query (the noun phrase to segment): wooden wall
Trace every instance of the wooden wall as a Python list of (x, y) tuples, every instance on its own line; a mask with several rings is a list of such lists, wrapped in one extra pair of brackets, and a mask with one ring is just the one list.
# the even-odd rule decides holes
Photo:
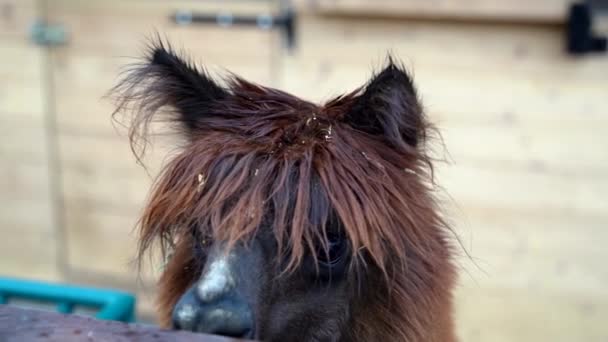
[[(352, 0), (319, 2), (295, 1), (298, 17), (295, 50), (285, 51), (278, 33), (244, 28), (218, 28), (210, 26), (178, 27), (169, 23), (166, 16), (177, 9), (197, 9), (206, 12), (229, 8), (246, 14), (277, 9), (277, 3), (258, 1), (98, 1), (53, 0), (52, 6), (37, 8), (32, 1), (0, 1), (14, 7), (10, 15), (0, 16), (0, 56), (11, 63), (0, 63), (0, 199), (0, 228), (9, 238), (0, 241), (0, 273), (140, 289), (144, 313), (149, 313), (154, 269), (138, 284), (129, 261), (135, 249), (131, 230), (152, 179), (135, 161), (130, 152), (124, 130), (111, 124), (112, 103), (102, 97), (116, 81), (120, 67), (133, 60), (120, 56), (138, 56), (146, 36), (157, 30), (217, 72), (222, 66), (255, 81), (281, 88), (312, 100), (324, 100), (365, 83), (372, 69), (381, 67), (388, 50), (413, 71), (429, 116), (442, 131), (447, 153), (437, 145), (437, 155), (449, 159), (438, 167), (438, 182), (444, 187), (441, 196), (447, 213), (470, 257), (462, 256), (458, 262), (462, 270), (456, 297), (458, 330), (463, 341), (604, 341), (608, 340), (608, 270), (602, 263), (608, 258), (608, 197), (608, 139), (603, 132), (608, 126), (608, 55), (571, 58), (563, 52), (563, 16), (567, 0), (543, 0), (526, 9), (524, 2), (445, 0), (435, 10), (422, 1), (382, 1), (371, 10), (367, 2)], [(69, 44), (51, 49), (38, 48), (27, 41), (23, 23), (38, 15), (63, 24), (70, 32)], [(171, 147), (158, 143), (147, 161), (153, 176)]]
[(28, 42), (26, 23), (32, 22), (39, 14), (34, 0), (10, 1), (2, 0), (0, 5), (0, 230), (2, 237), (0, 244), (0, 273), (13, 274), (26, 274), (47, 279), (57, 279), (59, 275), (57, 262), (58, 248), (58, 237), (55, 224), (51, 158), (52, 150), (49, 145), (52, 135), (47, 114), (48, 98), (45, 91), (48, 73), (46, 66), (46, 52)]

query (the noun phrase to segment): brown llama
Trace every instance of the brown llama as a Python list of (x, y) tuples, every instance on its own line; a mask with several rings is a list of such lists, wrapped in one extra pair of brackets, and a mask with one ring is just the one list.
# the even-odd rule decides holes
[(234, 75), (219, 83), (206, 72), (179, 56), (166, 43), (154, 42), (143, 63), (136, 65), (118, 86), (118, 112), (132, 112), (131, 144), (144, 140), (152, 120), (166, 119), (185, 136), (187, 142), (161, 172), (139, 222), (140, 256), (158, 242), (168, 259), (159, 283), (159, 316), (165, 327), (269, 341), (426, 341), (455, 342), (452, 314), (452, 293), (455, 277), (449, 228), (444, 224), (434, 199), (431, 159), (427, 151), (432, 129), (422, 110), (411, 77), (393, 58), (361, 88), (319, 106), (281, 91), (251, 83)]

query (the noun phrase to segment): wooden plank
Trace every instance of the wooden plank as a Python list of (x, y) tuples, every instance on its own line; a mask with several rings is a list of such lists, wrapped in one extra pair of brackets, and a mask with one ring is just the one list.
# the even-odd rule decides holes
[(53, 226), (53, 222), (49, 222), (49, 201), (32, 201), (4, 200), (0, 215), (0, 226), (4, 235), (0, 242), (0, 267), (3, 275), (25, 278), (48, 280), (57, 280), (61, 277), (57, 261), (58, 257), (57, 240)]
[[(438, 67), (434, 70), (429, 66), (416, 69), (416, 79), (418, 83), (429, 114), (442, 122), (448, 121), (498, 123), (512, 126), (517, 125), (580, 125), (586, 123), (593, 125), (604, 125), (607, 119), (602, 89), (608, 81), (608, 77), (595, 79), (591, 77), (585, 80), (583, 76), (573, 76), (572, 82), (566, 82), (569, 72), (575, 73), (573, 68), (565, 67), (563, 78), (537, 75), (532, 78), (523, 73), (509, 72), (503, 75), (485, 70), (473, 71), (460, 70), (456, 71), (448, 68)], [(483, 96), (479, 95), (483, 90)]]
[(129, 216), (109, 213), (98, 206), (93, 207), (76, 201), (68, 200), (65, 205), (66, 215), (65, 221), (67, 249), (69, 265), (92, 272), (98, 272), (125, 276), (134, 275), (134, 266), (133, 261), (137, 254), (137, 237), (134, 229), (138, 212), (134, 212)]
[(527, 291), (558, 291), (589, 296), (593, 295), (608, 298), (608, 289), (604, 286), (608, 280), (608, 273), (602, 265), (608, 254), (602, 243), (608, 236), (608, 230), (604, 228), (608, 217), (605, 213), (598, 215), (580, 215), (568, 213), (545, 211), (497, 209), (469, 205), (462, 207), (457, 203), (458, 208), (450, 208), (448, 216), (456, 231), (467, 254), (457, 246), (457, 250), (462, 254), (457, 263), (462, 267), (460, 285), (485, 288), (502, 287)]
[[(49, 10), (49, 15), (54, 21), (63, 23), (73, 34), (70, 38), (70, 47), (93, 49), (104, 56), (123, 50), (132, 51), (134, 47), (143, 47), (143, 39), (152, 36), (157, 32), (162, 36), (172, 37), (182, 42), (191, 42), (192, 47), (187, 47), (201, 51), (243, 51), (242, 47), (255, 46), (254, 54), (268, 54), (271, 34), (250, 28), (234, 27), (222, 30), (215, 25), (191, 25), (181, 26), (174, 23), (170, 17), (178, 11), (189, 11), (209, 13), (220, 13), (228, 11), (236, 15), (253, 15), (272, 12), (277, 5), (270, 1), (194, 1), (182, 0), (169, 2), (132, 0), (124, 1), (114, 0), (106, 1), (84, 2), (72, 0), (57, 0)], [(231, 39), (244, 34), (238, 44), (229, 44)], [(91, 35), (95, 35), (98, 39), (90, 40)], [(180, 47), (180, 42), (174, 42), (175, 46)], [(220, 33), (226, 35), (223, 40)]]
[(0, 305), (0, 340), (8, 342), (63, 341), (67, 342), (88, 340), (125, 342), (130, 341), (141, 341), (156, 340), (161, 341), (192, 342), (196, 341), (209, 342), (215, 342), (244, 341), (237, 339), (178, 331), (162, 330), (152, 326), (139, 324), (130, 324), (113, 321), (104, 321), (78, 315), (66, 315), (46, 311), (27, 309), (4, 305)]
[(36, 0), (0, 0), (0, 35), (3, 39), (10, 38), (17, 38), (23, 40), (27, 40), (28, 38), (30, 26), (38, 16), (38, 8)]
[(485, 341), (501, 342), (522, 341), (554, 341), (558, 342), (585, 341), (602, 342), (608, 340), (608, 328), (605, 323), (605, 318), (608, 314), (608, 298), (594, 295), (575, 295), (565, 292), (530, 291), (515, 289), (470, 286), (459, 288), (456, 297), (456, 310), (455, 315), (457, 328), (459, 336), (462, 341), (480, 342)]
[(444, 0), (436, 1), (414, 0), (407, 1), (393, 0), (384, 0), (372, 2), (361, 0), (346, 0), (318, 1), (296, 0), (299, 8), (326, 15), (371, 16), (402, 18), (443, 19), (462, 20), (497, 21), (522, 22), (563, 23), (566, 19), (567, 8), (570, 2), (566, 0), (539, 0), (532, 2), (521, 0), (508, 1), (492, 0)]
[[(142, 166), (138, 165), (126, 135), (117, 133), (109, 136), (72, 134), (65, 133), (58, 136), (60, 148), (61, 163), (82, 170), (98, 167), (99, 172), (124, 173), (132, 173), (138, 176), (143, 175), (147, 172)], [(166, 136), (152, 136), (151, 144), (146, 150), (143, 161), (151, 175), (147, 178), (155, 176), (160, 167), (166, 162), (168, 157), (179, 151), (178, 147), (184, 140), (180, 137), (170, 135)], [(90, 153), (95, 150), (95, 154)]]
[[(416, 73), (421, 66), (444, 67), (434, 74), (438, 77), (450, 69), (467, 70), (469, 80), (488, 74), (494, 77), (518, 75), (534, 82), (540, 75), (556, 80), (606, 80), (608, 60), (602, 54), (583, 59), (570, 57), (564, 52), (563, 30), (558, 27), (519, 25), (493, 25), (474, 23), (430, 22), (413, 21), (405, 23), (365, 19), (326, 18), (302, 15), (298, 20), (298, 44), (293, 54), (285, 55), (285, 72), (283, 78), (285, 85), (298, 82), (298, 78), (292, 78), (290, 72), (305, 68), (316, 76), (331, 72), (339, 66), (354, 66), (366, 70), (382, 64), (387, 53), (391, 52), (402, 59)], [(350, 78), (357, 77), (358, 73), (353, 73)], [(438, 49), (449, 53), (438, 53)]]
[[(61, 22), (72, 31), (69, 44), (53, 51), (53, 70), (55, 82), (58, 124), (61, 132), (88, 134), (115, 134), (109, 117), (114, 108), (112, 102), (102, 97), (117, 83), (119, 73), (126, 65), (138, 61), (145, 49), (145, 44), (157, 31), (179, 50), (183, 48), (194, 61), (202, 61), (205, 66), (216, 72), (224, 68), (260, 82), (270, 82), (274, 48), (278, 46), (278, 37), (274, 32), (244, 28), (219, 28), (214, 25), (202, 25), (180, 26), (169, 21), (169, 14), (181, 9), (209, 12), (229, 10), (239, 13), (257, 13), (269, 11), (272, 5), (268, 2), (194, 2), (190, 1), (160, 2), (148, 2), (143, 7), (140, 1), (83, 2), (61, 1), (50, 10), (53, 20)], [(96, 36), (95, 43), (88, 38), (92, 35)], [(243, 59), (243, 51), (247, 51), (247, 58)]]
[[(35, 162), (13, 162), (4, 164), (0, 170), (0, 197), (3, 201), (38, 200), (42, 202), (48, 201), (50, 197), (49, 177), (47, 167), (47, 165), (44, 160)], [(45, 217), (50, 213), (39, 213)]]
[(556, 175), (549, 172), (534, 172), (519, 169), (505, 170), (498, 168), (484, 168), (474, 165), (461, 164), (437, 169), (437, 181), (458, 204), (464, 206), (476, 206), (480, 207), (537, 210), (541, 212), (547, 212), (562, 211), (572, 213), (595, 215), (608, 212), (608, 200), (604, 195), (608, 189), (608, 179), (604, 177), (598, 178), (584, 177), (578, 178), (567, 175)]
[(47, 133), (45, 123), (40, 120), (24, 117), (15, 117), (14, 119), (0, 118), (0, 160), (7, 164), (16, 163), (24, 163), (37, 162), (46, 172), (47, 162), (48, 147), (44, 140)]
[(113, 137), (102, 138), (93, 136), (85, 137), (81, 136), (61, 135), (60, 140), (63, 187), (63, 193), (66, 199), (79, 201), (92, 207), (99, 206), (116, 213), (133, 214), (139, 212), (150, 189), (162, 166), (170, 157), (176, 148), (173, 142), (157, 141), (155, 145), (149, 147), (143, 160), (145, 166), (138, 165), (126, 138), (120, 139)]
[(31, 163), (8, 161), (3, 157), (3, 164), (0, 170), (0, 200), (2, 204), (0, 208), (0, 228), (4, 236), (0, 241), (0, 268), (5, 275), (52, 280), (57, 280), (60, 276), (57, 261), (57, 239), (55, 234), (50, 194), (49, 177), (46, 163), (35, 162)]
[(143, 205), (148, 192), (151, 188), (152, 180), (143, 170), (139, 169), (139, 176), (134, 172), (130, 172), (125, 174), (113, 173), (109, 170), (103, 170), (94, 164), (90, 164), (80, 169), (75, 169), (67, 165), (64, 169), (63, 176), (65, 180), (63, 189), (65, 197), (74, 200), (82, 201), (88, 205), (93, 206), (97, 205), (120, 213), (127, 212), (137, 212), (139, 208)]
[(7, 226), (4, 222), (1, 222), (4, 236), (0, 243), (0, 268), (2, 271), (2, 275), (23, 278), (53, 281), (61, 278), (57, 262), (57, 244), (56, 237), (53, 232), (38, 231), (33, 227), (29, 227), (26, 225)]
[(7, 196), (2, 196), (3, 205), (0, 208), (0, 223), (3, 228), (8, 231), (13, 231), (48, 232), (52, 231), (53, 224), (49, 220), (50, 210), (50, 202), (45, 198), (27, 199), (29, 198), (11, 198)]
[[(0, 46), (0, 53), (3, 57), (4, 63), (0, 63), (0, 77), (4, 80), (0, 84), (0, 120), (4, 120), (7, 118), (29, 118), (33, 120), (41, 120), (44, 113), (44, 100), (42, 87), (43, 77), (42, 73), (43, 59), (43, 54), (39, 47), (33, 46), (24, 40), (15, 38), (2, 39)], [(18, 68), (14, 67), (17, 65), (21, 66)]]
[[(147, 286), (155, 283), (161, 273), (163, 264), (158, 254), (154, 251), (142, 261), (141, 269), (138, 269), (137, 258), (137, 231), (135, 231), (135, 223), (138, 218), (136, 214), (130, 216), (110, 213), (103, 208), (97, 207), (92, 208), (72, 201), (67, 201), (66, 206), (70, 214), (66, 219), (66, 239), (69, 246), (67, 253), (71, 269), (90, 274), (102, 274), (118, 280), (117, 284), (122, 285), (128, 284), (135, 288), (139, 285)], [(83, 211), (78, 213), (74, 212), (75, 208)], [(145, 281), (141, 285), (139, 281)]]
[(451, 162), (457, 164), (462, 163), (497, 169), (502, 167), (526, 169), (532, 172), (549, 173), (556, 175), (576, 175), (582, 177), (603, 177), (608, 170), (608, 139), (602, 139), (603, 126), (581, 120), (562, 122), (558, 120), (536, 123), (507, 122), (494, 124), (462, 123), (452, 122), (438, 125), (441, 132), (446, 153), (436, 144), (437, 156), (448, 155)]
[(57, 240), (51, 194), (51, 177), (49, 173), (49, 164), (43, 68), (44, 62), (44, 51), (28, 41), (28, 31), (36, 18), (38, 9), (36, 0), (0, 0), (0, 54), (3, 58), (0, 67), (0, 148), (0, 226), (3, 236), (0, 240), (0, 268), (3, 274), (20, 277), (48, 280), (57, 280), (61, 277), (57, 263), (58, 257)]

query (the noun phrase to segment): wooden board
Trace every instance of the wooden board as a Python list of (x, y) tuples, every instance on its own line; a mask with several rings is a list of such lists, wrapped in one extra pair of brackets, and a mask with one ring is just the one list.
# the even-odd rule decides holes
[(0, 268), (2, 275), (6, 276), (37, 280), (55, 281), (63, 278), (57, 261), (58, 257), (56, 236), (52, 233), (32, 231), (36, 227), (11, 226), (10, 230), (6, 224), (2, 221), (2, 231), (5, 236), (2, 240), (0, 251)]
[(58, 259), (58, 242), (53, 219), (54, 214), (50, 195), (48, 165), (44, 162), (23, 162), (7, 161), (2, 155), (0, 173), (0, 227), (3, 237), (0, 241), (0, 271), (3, 275), (48, 280), (56, 280), (60, 278)]
[(23, 40), (27, 40), (30, 27), (34, 22), (40, 12), (36, 0), (0, 0), (0, 37), (4, 38), (15, 38)]
[(437, 170), (437, 180), (455, 200), (460, 205), (477, 205), (490, 208), (519, 209), (534, 210), (550, 212), (559, 211), (592, 215), (600, 215), (608, 212), (608, 201), (603, 194), (608, 190), (608, 179), (604, 177), (582, 177), (578, 178), (554, 174), (549, 170), (545, 172), (537, 172), (524, 170), (483, 167), (483, 165), (468, 165), (461, 162), (452, 166)]
[(529, 289), (510, 289), (503, 287), (491, 287), (470, 285), (459, 289), (456, 296), (457, 309), (455, 314), (459, 337), (462, 341), (479, 342), (492, 341), (500, 342), (523, 341), (555, 341), (559, 342), (582, 341), (602, 342), (608, 340), (608, 327), (604, 324), (608, 311), (608, 301), (606, 297), (601, 298), (594, 295), (576, 294), (565, 292), (538, 291)]
[(301, 7), (326, 15), (346, 15), (364, 17), (374, 16), (404, 18), (419, 18), (465, 20), (525, 22), (560, 23), (565, 22), (568, 5), (571, 1), (563, 0), (537, 0), (532, 2), (523, 0), (506, 1), (494, 0), (441, 0), (437, 1), (419, 0), (402, 1), (398, 0), (383, 0), (371, 2), (364, 0), (343, 0), (321, 1), (298, 0), (297, 4)]
[(504, 287), (516, 289), (560, 292), (608, 298), (608, 290), (604, 285), (608, 280), (608, 272), (602, 267), (604, 248), (595, 241), (608, 239), (608, 232), (604, 227), (608, 217), (604, 215), (594, 215), (566, 213), (560, 211), (510, 210), (471, 205), (461, 206), (450, 206), (449, 218), (460, 238), (462, 245), (455, 245), (462, 255), (458, 262), (463, 267), (460, 282), (468, 286), (483, 287)]
[(135, 270), (134, 259), (137, 254), (136, 245), (136, 235), (134, 231), (136, 212), (132, 216), (112, 214), (100, 206), (92, 206), (71, 200), (66, 202), (66, 229), (69, 237), (67, 249), (69, 265), (85, 269), (89, 272), (113, 273), (117, 275), (128, 276), (133, 275)]
[(114, 341), (118, 342), (137, 341), (149, 341), (154, 340), (161, 341), (192, 342), (196, 341), (209, 342), (216, 342), (243, 341), (243, 340), (203, 334), (198, 334), (181, 331), (162, 330), (155, 327), (139, 324), (129, 324), (113, 321), (104, 321), (77, 315), (67, 315), (38, 310), (26, 309), (3, 305), (0, 305), (0, 340), (8, 342), (61, 341)]
[(0, 239), (0, 272), (6, 275), (47, 280), (56, 280), (60, 278), (59, 265), (58, 236), (55, 225), (55, 210), (52, 192), (53, 178), (50, 172), (50, 154), (46, 91), (44, 70), (45, 54), (43, 50), (29, 42), (27, 36), (30, 25), (34, 23), (39, 10), (35, 1), (20, 1), (2, 0), (0, 4), (0, 54), (2, 58), (0, 65), (0, 146), (0, 230), (4, 238)]
[[(47, 133), (46, 126), (44, 87), (43, 83), (44, 79), (42, 70), (44, 58), (44, 54), (38, 47), (30, 45), (25, 39), (18, 37), (6, 37), (0, 44), (0, 54), (5, 62), (0, 64), (0, 78), (4, 81), (0, 83), (0, 159), (5, 162), (20, 161), (40, 161), (45, 160), (48, 146), (43, 142)], [(20, 65), (20, 68), (15, 68), (15, 65)]]
[[(559, 27), (515, 24), (495, 24), (415, 21), (397, 22), (377, 19), (327, 18), (303, 14), (298, 19), (298, 43), (293, 54), (288, 54), (286, 68), (293, 66), (309, 68), (317, 74), (334, 70), (333, 63), (367, 69), (381, 65), (387, 53), (391, 52), (401, 58), (407, 66), (416, 70), (424, 65), (469, 72), (469, 77), (473, 78), (473, 71), (486, 71), (480, 76), (505, 77), (515, 76), (526, 77), (532, 84), (540, 75), (555, 80), (566, 78), (572, 80), (606, 80), (608, 60), (602, 54), (585, 58), (574, 58), (564, 52), (563, 29)], [(311, 68), (318, 59), (323, 62), (322, 67)], [(359, 74), (351, 74), (350, 78), (359, 77)], [(508, 69), (509, 73), (499, 73)], [(325, 89), (312, 89), (320, 92)]]

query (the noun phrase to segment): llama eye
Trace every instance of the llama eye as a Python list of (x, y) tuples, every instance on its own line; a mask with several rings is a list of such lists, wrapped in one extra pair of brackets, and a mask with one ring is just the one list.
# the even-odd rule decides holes
[(347, 245), (346, 241), (344, 237), (339, 235), (328, 237), (328, 242), (327, 249), (320, 247), (317, 252), (317, 256), (319, 264), (324, 267), (329, 268), (334, 268), (339, 265), (343, 263), (346, 255)]

